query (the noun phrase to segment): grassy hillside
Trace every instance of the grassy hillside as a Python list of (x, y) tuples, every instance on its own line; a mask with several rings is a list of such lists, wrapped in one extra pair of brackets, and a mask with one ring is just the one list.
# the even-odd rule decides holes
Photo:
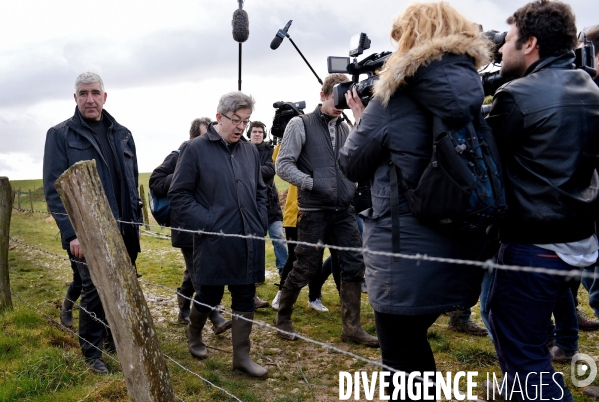
[[(0, 313), (0, 401), (62, 402), (67, 401), (128, 401), (125, 383), (116, 354), (105, 358), (111, 374), (105, 376), (94, 374), (88, 370), (81, 355), (77, 335), (59, 324), (60, 306), (72, 274), (60, 244), (60, 237), (53, 219), (45, 214), (13, 211), (10, 235), (18, 241), (10, 243), (9, 260), (14, 309)], [(216, 337), (208, 327), (204, 329), (205, 341), (209, 349), (209, 357), (202, 361), (192, 358), (187, 349), (184, 327), (176, 323), (177, 308), (174, 291), (180, 284), (184, 265), (181, 253), (171, 247), (170, 242), (144, 232), (138, 268), (143, 275), (140, 284), (151, 312), (163, 352), (187, 369), (167, 362), (176, 396), (183, 401), (227, 401), (234, 400), (201, 379), (198, 375), (223, 388), (243, 401), (336, 401), (339, 396), (339, 371), (373, 370), (372, 366), (352, 357), (334, 352), (304, 341), (288, 342), (279, 339), (272, 330), (255, 326), (252, 335), (252, 357), (271, 371), (267, 381), (256, 380), (231, 369), (231, 332)], [(490, 339), (453, 333), (447, 329), (448, 316), (441, 316), (428, 333), (439, 371), (479, 371), (479, 385), (489, 372), (501, 375)], [(330, 278), (323, 290), (323, 302), (331, 311), (327, 313), (319, 313), (307, 308), (307, 291), (302, 292), (294, 312), (294, 326), (305, 336), (372, 360), (380, 361), (380, 350), (340, 342), (341, 323), (339, 299), (333, 282)], [(264, 300), (272, 300), (277, 289), (273, 284), (278, 281), (271, 244), (267, 242), (266, 283), (256, 289)], [(45, 210), (40, 181), (14, 181), (13, 185), (22, 189), (34, 189), (34, 209)], [(364, 327), (372, 334), (375, 330), (373, 310), (363, 294), (361, 311)], [(595, 333), (581, 333), (580, 350), (596, 356), (598, 347)], [(275, 314), (272, 309), (261, 309), (256, 312), (256, 320), (271, 324)], [(581, 307), (591, 315), (586, 293), (580, 292)], [(556, 364), (556, 370), (564, 372), (569, 383), (569, 365)], [(572, 389), (577, 401), (587, 401), (579, 389)], [(230, 309), (230, 293), (226, 291), (223, 303)], [(150, 232), (168, 234), (166, 230), (153, 227)], [(148, 174), (143, 174), (140, 182), (147, 186)], [(29, 204), (28, 195), (22, 198), (23, 205)], [(75, 313), (75, 331), (78, 324), (78, 309)], [(474, 319), (480, 324), (477, 306)]]

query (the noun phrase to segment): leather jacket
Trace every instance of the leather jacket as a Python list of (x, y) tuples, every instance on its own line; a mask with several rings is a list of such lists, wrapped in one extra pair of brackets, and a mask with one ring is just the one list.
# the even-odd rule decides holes
[(530, 66), (523, 77), (505, 84), (495, 93), (492, 108), (487, 118), (496, 138), (504, 169), (508, 210), (507, 215), (500, 225), (500, 237), (502, 241), (512, 241), (539, 244), (572, 242), (587, 238), (593, 234), (599, 193), (599, 181), (596, 170), (599, 166), (599, 90), (589, 75), (574, 66), (575, 52), (569, 52), (561, 55), (544, 58)]

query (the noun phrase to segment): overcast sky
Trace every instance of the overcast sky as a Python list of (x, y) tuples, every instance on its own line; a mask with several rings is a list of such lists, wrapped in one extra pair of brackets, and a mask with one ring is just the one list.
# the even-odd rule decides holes
[[(43, 150), (47, 130), (73, 115), (76, 106), (73, 98), (75, 77), (81, 72), (92, 71), (102, 76), (108, 96), (105, 108), (123, 125), (131, 129), (136, 143), (140, 172), (149, 172), (159, 165), (167, 154), (187, 139), (190, 123), (194, 118), (206, 116), (214, 119), (218, 100), (223, 93), (238, 89), (238, 43), (232, 39), (231, 18), (238, 5), (238, 0), (139, 0), (88, 2), (69, 0), (0, 0), (0, 174), (13, 180), (41, 178)], [(346, 0), (337, 2), (310, 0), (245, 0), (244, 7), (249, 16), (250, 36), (242, 46), (242, 91), (253, 95), (258, 102), (251, 120), (262, 120), (270, 128), (274, 112), (272, 105), (275, 101), (306, 101), (309, 112), (318, 104), (320, 86), (314, 76), (287, 38), (274, 52), (269, 46), (277, 31), (293, 19), (289, 35), (322, 79), (327, 75), (326, 57), (330, 55), (347, 56), (349, 39), (355, 33), (366, 32), (372, 40), (371, 48), (364, 55), (393, 49), (389, 39), (392, 18), (412, 2), (408, 0)], [(506, 18), (527, 0), (449, 0), (450, 4), (470, 19), (483, 25), (485, 29), (507, 30)], [(579, 29), (599, 23), (596, 0), (571, 0)]]

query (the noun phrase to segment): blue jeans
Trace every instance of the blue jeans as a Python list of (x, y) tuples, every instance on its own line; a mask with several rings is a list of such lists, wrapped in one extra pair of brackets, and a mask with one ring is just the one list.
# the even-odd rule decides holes
[[(542, 383), (542, 397), (557, 401), (572, 401), (572, 395), (564, 385), (562, 376), (558, 374), (555, 378), (559, 385), (551, 379), (554, 373), (549, 352), (547, 346), (547, 327), (558, 300), (565, 292), (569, 292), (569, 284), (563, 276), (501, 269), (496, 269), (489, 304), (490, 312), (489, 316), (495, 346), (501, 368), (506, 379), (508, 392), (513, 389), (519, 389), (519, 385), (514, 381), (517, 374), (525, 394), (513, 393), (514, 398), (519, 401), (537, 398)], [(498, 259), (499, 264), (547, 268), (557, 271), (568, 271), (574, 268), (564, 262), (553, 252), (530, 244), (514, 243), (503, 243), (500, 249)]]
[(494, 274), (489, 272), (485, 272), (482, 283), (481, 287), (480, 304), (480, 308), (481, 318), (489, 333), (492, 343), (493, 341), (493, 336), (489, 319), (489, 303), (490, 295), (493, 283)]
[[(281, 275), (284, 266), (287, 260), (288, 256), (287, 248), (285, 243), (277, 241), (272, 241), (273, 246), (276, 260), (276, 266), (279, 272), (279, 275)], [(280, 239), (285, 240), (285, 235), (284, 237), (283, 230), (282, 221), (276, 221), (268, 225), (268, 232), (271, 239)]]

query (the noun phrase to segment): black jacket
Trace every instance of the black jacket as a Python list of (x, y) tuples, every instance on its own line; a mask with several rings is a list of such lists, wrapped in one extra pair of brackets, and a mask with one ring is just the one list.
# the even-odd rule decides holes
[[(265, 236), (268, 225), (266, 206), (266, 187), (261, 177), (259, 156), (256, 147), (243, 138), (228, 147), (211, 124), (206, 134), (189, 141), (180, 154), (168, 194), (171, 206), (171, 216), (177, 216), (183, 229), (198, 230), (218, 233)], [(237, 285), (263, 282), (265, 275), (265, 242), (261, 240), (247, 239), (193, 233), (194, 272), (193, 283), (197, 285)]]
[[(75, 232), (67, 215), (63, 215), (66, 211), (56, 190), (54, 184), (57, 178), (74, 163), (85, 160), (95, 160), (98, 172), (111, 209), (116, 220), (128, 222), (142, 222), (140, 199), (138, 193), (138, 169), (135, 144), (131, 132), (125, 127), (119, 124), (105, 109), (102, 113), (103, 118), (107, 119), (108, 125), (107, 133), (110, 144), (112, 146), (117, 164), (116, 169), (120, 177), (121, 200), (117, 200), (114, 190), (113, 182), (107, 162), (102, 154), (100, 145), (96, 140), (92, 131), (80, 114), (76, 106), (74, 116), (48, 130), (46, 138), (43, 166), (43, 179), (45, 196), (50, 212), (57, 212), (54, 217), (60, 230), (63, 248), (68, 250), (70, 241), (76, 238)], [(119, 228), (125, 240), (131, 258), (134, 262), (139, 248), (138, 226), (119, 223)]]
[(559, 56), (545, 58), (530, 66), (523, 77), (501, 86), (495, 94), (492, 108), (487, 120), (494, 132), (504, 168), (508, 209), (508, 214), (500, 226), (500, 236), (503, 241), (513, 241), (538, 244), (571, 242), (587, 238), (594, 233), (594, 220), (597, 215), (598, 181), (596, 170), (599, 166), (599, 90), (587, 73), (574, 67), (574, 52), (569, 52)]
[[(179, 148), (179, 152), (173, 151), (165, 158), (162, 164), (153, 171), (149, 179), (149, 186), (151, 191), (158, 197), (166, 197), (170, 188), (173, 175), (176, 167), (180, 152), (189, 141), (185, 141)], [(193, 240), (191, 234), (189, 233), (176, 230), (171, 230), (171, 239), (173, 247), (193, 247)], [(174, 227), (177, 228), (181, 226), (177, 217), (173, 215), (172, 210), (169, 219), (166, 223), (166, 226)]]
[(275, 171), (274, 163), (272, 159), (273, 151), (273, 146), (263, 141), (261, 144), (256, 145), (260, 158), (262, 178), (267, 188), (267, 203), (266, 205), (268, 213), (268, 221), (269, 225), (277, 221), (282, 221), (283, 217), (281, 207), (279, 203), (278, 192), (274, 181)]

